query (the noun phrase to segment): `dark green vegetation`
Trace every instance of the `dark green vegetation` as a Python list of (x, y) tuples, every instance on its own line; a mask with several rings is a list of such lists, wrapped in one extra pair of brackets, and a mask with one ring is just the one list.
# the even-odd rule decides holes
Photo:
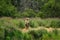
[[(25, 23), (23, 19), (15, 19), (4, 17), (5, 18), (0, 18), (0, 40), (60, 40), (60, 30), (58, 30), (56, 29), (50, 32), (46, 31), (48, 30), (43, 29), (37, 30), (33, 30), (26, 32), (24, 32), (18, 29), (25, 28)], [(47, 27), (60, 28), (60, 19), (31, 19), (29, 24), (30, 24), (31, 29), (32, 28), (39, 27), (44, 26), (42, 27)]]
[(38, 27), (42, 26), (43, 27), (48, 27), (46, 28), (51, 27), (56, 28), (60, 28), (60, 19), (31, 19), (29, 23), (30, 27), (35, 28), (33, 27)]
[[(0, 0), (0, 40), (60, 40), (60, 29), (59, 31), (60, 27), (60, 0)], [(29, 27), (30, 28), (26, 29), (24, 18), (26, 17), (30, 18), (29, 23)], [(40, 27), (45, 28), (49, 28), (47, 29), (51, 28), (53, 28), (49, 30), (45, 29), (31, 30), (33, 29), (42, 28)]]
[[(40, 18), (36, 19), (38, 18), (34, 18), (32, 19), (29, 20), (29, 25), (31, 28), (44, 27), (48, 27), (46, 28), (51, 27), (56, 28), (60, 28), (60, 19), (54, 18), (56, 19), (49, 18), (51, 19), (38, 19)], [(25, 28), (25, 24), (24, 19), (20, 19), (16, 18), (18, 19), (14, 19), (7, 17), (2, 17), (4, 18), (0, 18), (0, 27), (14, 27), (21, 28)]]
[(0, 0), (0, 16), (2, 17), (3, 16), (7, 16), (15, 18), (16, 17), (37, 17), (45, 18), (49, 18), (53, 17), (51, 18), (60, 17), (60, 0)]
[(47, 32), (47, 31), (43, 29), (44, 30), (32, 30), (28, 32), (24, 33), (23, 32), (16, 29), (12, 27), (5, 28), (1, 28), (0, 26), (0, 40), (60, 40), (60, 31), (57, 30), (53, 30), (52, 32)]

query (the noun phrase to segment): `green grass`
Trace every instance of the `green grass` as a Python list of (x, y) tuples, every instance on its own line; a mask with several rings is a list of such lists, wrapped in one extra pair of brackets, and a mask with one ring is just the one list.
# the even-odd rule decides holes
[[(28, 32), (24, 33), (23, 32), (18, 30), (14, 28), (10, 28), (12, 27), (8, 28), (4, 28), (6, 29), (0, 28), (0, 39), (3, 40), (14, 40), (12, 39), (17, 40), (60, 40), (60, 31), (56, 30), (55, 30), (51, 32), (46, 32), (48, 31), (44, 29), (40, 30), (32, 30)], [(6, 36), (5, 37), (5, 35), (6, 35)]]
[[(60, 26), (60, 19), (51, 19), (53, 18), (47, 19), (41, 19), (35, 18), (37, 19), (33, 18), (32, 18), (29, 23), (29, 26), (33, 28), (36, 27), (43, 26), (44, 27), (48, 27), (59, 28)], [(4, 27), (9, 26), (21, 28), (25, 28), (25, 23), (23, 19), (18, 19), (6, 18), (0, 18), (0, 27)]]
[[(44, 30), (32, 30), (28, 32), (25, 33), (21, 31), (16, 29), (17, 28), (25, 28), (25, 23), (23, 19), (19, 19), (5, 18), (0, 18), (0, 40), (42, 40), (40, 39), (45, 40), (60, 40), (60, 30), (54, 30), (51, 32), (47, 32), (47, 31), (43, 29)], [(29, 23), (31, 28), (40, 27), (40, 26), (47, 27), (60, 28), (60, 19), (31, 19)], [(5, 35), (6, 35), (6, 36), (5, 37)]]
[(31, 34), (34, 39), (37, 40), (60, 40), (60, 31), (56, 30), (52, 31), (53, 32), (48, 32), (45, 30), (32, 30), (34, 31), (30, 31), (29, 34)]
[(25, 22), (22, 20), (20, 20), (19, 24), (19, 28), (25, 28)]
[(30, 27), (35, 28), (33, 27), (38, 27), (39, 25), (37, 21), (35, 20), (30, 20), (30, 21), (29, 23)]

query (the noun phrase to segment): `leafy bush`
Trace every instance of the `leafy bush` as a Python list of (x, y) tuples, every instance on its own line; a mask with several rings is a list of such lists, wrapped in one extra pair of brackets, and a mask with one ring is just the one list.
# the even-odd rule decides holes
[(27, 9), (20, 15), (23, 17), (35, 17), (36, 15), (36, 13), (31, 9)]
[(22, 32), (16, 29), (16, 30), (13, 31), (14, 35), (13, 39), (16, 40), (14, 39), (19, 40), (23, 40), (24, 36)]
[(28, 34), (29, 33), (24, 33), (24, 38), (22, 39), (27, 40), (32, 40), (32, 35)]
[(59, 33), (57, 29), (55, 29), (55, 31), (54, 29), (52, 33), (54, 33), (54, 35), (58, 35)]
[(33, 30), (28, 33), (31, 34), (33, 37), (35, 39), (40, 40), (38, 39), (42, 40), (43, 36), (44, 35), (48, 32), (45, 30)]
[(50, 27), (50, 21), (48, 20), (42, 19), (37, 21), (39, 25), (39, 26)]
[(60, 33), (59, 32), (55, 30), (52, 32), (46, 32), (48, 31), (41, 29), (43, 30), (33, 30), (28, 33), (31, 34), (34, 40), (57, 40), (58, 39), (59, 40), (60, 39), (59, 36), (60, 38)]
[(37, 21), (40, 27), (41, 26), (50, 27), (55, 27), (53, 28), (58, 27), (60, 27), (60, 20), (58, 19), (42, 19)]
[(0, 40), (52, 40), (50, 39), (56, 40), (60, 40), (60, 31), (56, 30), (51, 31), (53, 32), (48, 32), (44, 29), (40, 30), (32, 30), (28, 32), (25, 33), (21, 31), (11, 27), (7, 28), (4, 29), (0, 28)]
[(22, 20), (20, 20), (19, 27), (21, 28), (25, 28), (25, 22)]
[(38, 17), (43, 18), (45, 18), (45, 14), (42, 12), (38, 12), (37, 16), (38, 14)]
[[(19, 20), (19, 21), (17, 19), (10, 20), (10, 18), (8, 19), (7, 18), (2, 18), (0, 19), (0, 40), (60, 40), (60, 30), (56, 30), (56, 29), (51, 32), (47, 32), (46, 30), (43, 29), (42, 30), (31, 30), (32, 31), (26, 32), (26, 33), (22, 32), (20, 30), (17, 29), (18, 26), (19, 26), (20, 28), (24, 28), (25, 27), (25, 22), (23, 20)], [(48, 20), (45, 20), (45, 19), (44, 20), (42, 19), (41, 20), (38, 20), (38, 19), (37, 20), (34, 20), (32, 19), (32, 20), (30, 20), (29, 24), (30, 24), (31, 27), (33, 28), (33, 27), (38, 27), (40, 25), (40, 26), (44, 26), (45, 27), (45, 26), (49, 26), (49, 27), (51, 26), (51, 27), (54, 27), (55, 28), (55, 27), (60, 27), (60, 20), (59, 19), (48, 19)], [(15, 25), (16, 25), (16, 28)], [(50, 24), (48, 25), (48, 24)], [(19, 25), (17, 26), (17, 25)], [(20, 22), (19, 22), (20, 21)], [(40, 24), (39, 24), (40, 23)], [(21, 26), (22, 25), (22, 26)], [(32, 25), (32, 26), (31, 25)]]
[[(0, 16), (7, 16), (8, 17), (10, 16), (10, 17), (15, 17), (15, 15), (17, 12), (16, 8), (10, 3), (11, 2), (11, 0), (9, 0), (9, 3), (8, 0), (6, 1), (5, 0), (0, 0), (0, 5), (1, 7), (0, 7)], [(8, 4), (7, 3), (8, 3)]]
[(56, 29), (54, 30), (53, 31), (48, 33), (50, 37), (50, 39), (57, 40), (57, 39), (60, 40), (60, 34), (59, 30)]
[(0, 40), (4, 40), (4, 34), (5, 36), (4, 32), (4, 29), (0, 27)]
[(55, 28), (56, 26), (56, 28), (59, 27), (60, 27), (60, 20), (52, 20), (50, 26)]
[(17, 19), (13, 19), (12, 21), (11, 19), (11, 22), (14, 26), (18, 27), (19, 25), (19, 21), (21, 21)]
[(30, 27), (34, 28), (32, 27), (38, 27), (39, 25), (36, 20), (30, 20), (30, 21), (29, 23)]
[(44, 20), (40, 20), (39, 22), (38, 20), (39, 26), (45, 26), (46, 25), (46, 21)]

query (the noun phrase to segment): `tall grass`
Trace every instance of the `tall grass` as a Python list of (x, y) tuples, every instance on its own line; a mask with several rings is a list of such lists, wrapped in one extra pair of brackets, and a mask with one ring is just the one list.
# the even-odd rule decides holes
[(38, 27), (39, 25), (36, 20), (30, 20), (29, 24), (31, 26), (29, 27), (35, 28), (33, 27)]
[(60, 40), (60, 32), (57, 31), (59, 30), (55, 30), (51, 32), (47, 32), (46, 30), (39, 30), (35, 31), (37, 30), (33, 31), (35, 30), (28, 32), (32, 35), (35, 40)]
[(25, 24), (24, 20), (20, 20), (19, 25), (20, 28), (25, 28), (26, 27)]
[[(33, 30), (26, 33), (24, 33), (21, 31), (15, 28), (20, 28), (18, 27), (23, 28), (25, 28), (25, 22), (23, 20), (13, 19), (9, 19), (5, 18), (7, 19), (4, 18), (2, 19), (0, 19), (0, 40), (60, 40), (60, 31), (58, 30), (53, 30), (52, 32), (48, 32), (45, 30)], [(42, 20), (38, 19), (36, 20), (30, 20), (29, 25), (31, 26), (29, 27), (33, 27), (32, 28), (41, 26), (46, 27), (50, 27), (59, 28), (60, 26), (60, 19), (40, 19)]]
[(14, 28), (8, 28), (4, 29), (0, 28), (0, 40), (60, 40), (60, 31), (56, 30), (51, 31), (53, 32), (48, 32), (44, 29), (45, 30), (41, 29), (43, 30), (32, 30), (28, 32), (24, 33), (23, 32), (18, 30)]
[(50, 26), (55, 28), (59, 28), (60, 26), (60, 20), (52, 20)]
[[(44, 27), (48, 27), (59, 28), (60, 26), (60, 19), (31, 19), (29, 23), (29, 26), (33, 28), (36, 27), (43, 26)], [(21, 20), (17, 19), (5, 18), (1, 18), (0, 21), (0, 27), (12, 26), (16, 27), (25, 28), (25, 24), (24, 20), (20, 19)]]
[(37, 19), (33, 19), (32, 21), (31, 19), (29, 25), (30, 23), (30, 27), (35, 27), (39, 26), (48, 27), (55, 27), (53, 28), (57, 27), (56, 28), (60, 27), (60, 19), (39, 19), (41, 20)]

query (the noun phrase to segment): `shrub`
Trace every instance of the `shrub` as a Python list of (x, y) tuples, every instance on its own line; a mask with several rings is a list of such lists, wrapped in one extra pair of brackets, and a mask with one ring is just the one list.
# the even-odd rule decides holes
[(39, 27), (40, 26), (50, 27), (50, 21), (48, 20), (38, 20)]
[(56, 26), (56, 28), (59, 27), (60, 27), (60, 20), (52, 20), (50, 26), (55, 28)]
[(22, 20), (20, 20), (19, 27), (21, 28), (25, 28), (25, 22)]
[(33, 31), (35, 30), (31, 31), (30, 33), (33, 37), (35, 39), (40, 39), (38, 38), (42, 37), (42, 33), (41, 33), (37, 31)]
[(1, 18), (0, 21), (0, 27), (6, 28), (5, 27), (13, 26), (13, 22), (10, 21), (10, 17), (9, 19), (7, 18)]
[(30, 27), (34, 28), (32, 27), (38, 27), (39, 25), (36, 20), (30, 20), (30, 21), (29, 23)]
[(50, 38), (54, 40), (60, 40), (60, 32), (57, 31), (60, 31), (56, 29), (51, 32), (48, 33), (52, 36)]
[(38, 39), (42, 40), (43, 36), (44, 35), (48, 32), (45, 30), (33, 30), (28, 33), (31, 34), (33, 37), (35, 39), (40, 40)]
[(55, 29), (55, 31), (54, 29), (52, 33), (54, 33), (54, 35), (58, 35), (59, 33), (57, 29)]
[(42, 20), (40, 20), (39, 22), (38, 20), (39, 26), (45, 26), (46, 25), (46, 21)]
[[(0, 0), (0, 3), (1, 5), (0, 5), (1, 7), (0, 7), (0, 16), (15, 17), (15, 14), (18, 13), (15, 7), (10, 3), (11, 2), (11, 0), (9, 0), (9, 3), (8, 0), (6, 1), (5, 0)], [(8, 3), (8, 4), (7, 4)]]
[(0, 40), (3, 40), (4, 38), (5, 33), (4, 35), (4, 29), (2, 28), (0, 28)]
[(53, 28), (58, 27), (60, 27), (60, 20), (58, 19), (42, 19), (37, 21), (40, 27), (41, 26), (50, 27), (55, 27)]
[(38, 12), (37, 16), (38, 14), (38, 17), (43, 18), (47, 18), (45, 17), (46, 15), (42, 12)]
[(23, 34), (22, 32), (16, 29), (16, 30), (13, 31), (14, 35), (13, 39), (19, 40), (23, 40), (24, 35)]
[(28, 34), (29, 33), (24, 33), (24, 38), (22, 39), (27, 40), (32, 40), (32, 35)]
[(37, 14), (33, 11), (35, 10), (29, 9), (28, 8), (23, 12), (23, 16), (26, 17), (35, 17), (36, 15)]
[(21, 21), (17, 19), (13, 19), (12, 21), (11, 19), (11, 23), (15, 26), (17, 26), (15, 27), (19, 26), (19, 21)]

